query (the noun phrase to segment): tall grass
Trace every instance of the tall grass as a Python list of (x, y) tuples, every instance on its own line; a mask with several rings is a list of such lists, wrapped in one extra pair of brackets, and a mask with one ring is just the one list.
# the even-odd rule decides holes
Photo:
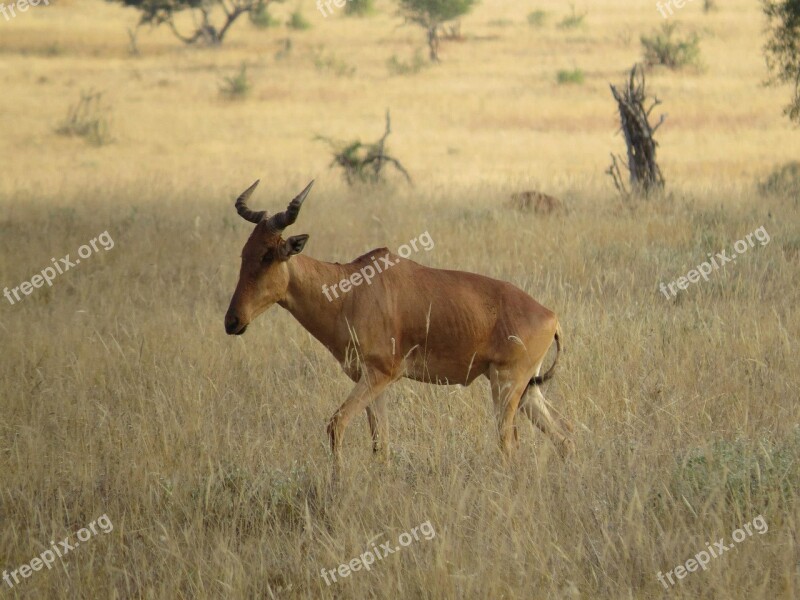
[[(532, 589), (543, 597), (658, 597), (664, 592), (655, 573), (668, 570), (761, 513), (770, 528), (672, 588), (670, 597), (792, 597), (796, 566), (792, 533), (798, 526), (798, 371), (797, 258), (781, 244), (800, 235), (788, 198), (726, 197), (726, 210), (717, 208), (718, 198), (621, 213), (609, 190), (571, 199), (569, 216), (551, 216), (543, 229), (531, 218), (497, 208), (503, 197), (454, 188), (445, 196), (418, 191), (385, 192), (379, 204), (349, 193), (316, 187), (291, 232), (312, 234), (304, 252), (320, 259), (345, 261), (376, 245), (396, 245), (427, 229), (437, 242), (425, 263), (487, 274), (520, 286), (560, 314), (567, 349), (545, 396), (577, 424), (577, 457), (564, 464), (543, 435), (521, 420), (521, 448), (511, 465), (501, 461), (487, 383), (459, 389), (400, 382), (389, 390), (392, 455), (386, 464), (372, 458), (365, 418), (356, 418), (345, 438), (346, 471), (341, 485), (331, 488), (325, 424), (352, 387), (325, 349), (278, 306), (261, 316), (241, 338), (225, 336), (221, 321), (238, 275), (239, 250), (253, 227), (236, 216), (228, 195), (189, 189), (175, 192), (144, 182), (117, 195), (102, 194), (100, 187), (58, 200), (73, 208), (68, 219), (48, 196), (2, 199), (18, 207), (2, 224), (0, 267), (4, 284), (17, 284), (98, 231), (108, 229), (117, 246), (0, 313), (5, 350), (0, 372), (2, 395), (0, 502), (3, 567), (13, 569), (38, 555), (44, 547), (107, 512), (116, 529), (83, 545), (69, 556), (68, 569), (37, 572), (17, 588), (34, 597), (297, 597), (368, 597), (377, 589), (387, 597), (529, 597)], [(764, 222), (774, 241), (668, 302), (656, 286)], [(327, 588), (320, 574), (369, 550), (369, 542), (391, 540), (428, 519), (438, 534), (431, 542), (413, 545)], [(250, 202), (271, 211), (284, 207), (296, 187), (278, 179), (270, 195)], [(515, 243), (538, 260), (521, 262)], [(374, 229), (374, 222), (391, 223), (391, 230)]]

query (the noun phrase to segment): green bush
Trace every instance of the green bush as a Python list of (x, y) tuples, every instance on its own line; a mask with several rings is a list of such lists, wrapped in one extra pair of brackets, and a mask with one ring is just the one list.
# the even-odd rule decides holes
[(576, 29), (585, 25), (585, 18), (587, 14), (586, 12), (579, 14), (577, 13), (574, 5), (571, 5), (571, 14), (565, 17), (558, 25), (559, 28), (564, 29)]
[(322, 71), (332, 71), (336, 76), (347, 77), (354, 75), (356, 71), (356, 67), (349, 64), (332, 53), (328, 54), (325, 53), (324, 47), (319, 47), (314, 52), (314, 64), (317, 70)]
[(644, 51), (644, 63), (649, 66), (660, 65), (675, 70), (690, 66), (700, 67), (699, 36), (694, 33), (682, 38), (676, 37), (677, 23), (663, 23), (660, 29), (650, 36), (642, 35), (641, 40)]
[(301, 11), (298, 9), (292, 13), (288, 22), (287, 23), (287, 27), (297, 30), (306, 30), (311, 28), (310, 22), (303, 16)]
[(533, 27), (542, 27), (545, 23), (547, 19), (547, 15), (546, 11), (542, 10), (536, 10), (528, 14), (527, 19), (529, 25)]
[(559, 70), (557, 76), (557, 80), (559, 84), (583, 84), (585, 77), (584, 72), (578, 68), (571, 70)]
[(272, 28), (280, 26), (280, 21), (273, 17), (270, 13), (266, 4), (261, 3), (249, 13), (250, 20), (253, 25), (261, 29)]
[(371, 15), (375, 13), (374, 0), (349, 0), (345, 6), (345, 15), (352, 16), (362, 17)]
[(241, 99), (247, 96), (251, 90), (251, 86), (247, 74), (247, 69), (246, 64), (242, 63), (237, 74), (224, 78), (223, 83), (220, 87), (220, 93), (224, 96), (231, 100)]
[(387, 67), (390, 73), (394, 75), (406, 75), (415, 74), (419, 72), (424, 68), (429, 65), (429, 62), (425, 59), (421, 50), (417, 49), (414, 54), (413, 58), (408, 62), (403, 61), (394, 54), (387, 62)]

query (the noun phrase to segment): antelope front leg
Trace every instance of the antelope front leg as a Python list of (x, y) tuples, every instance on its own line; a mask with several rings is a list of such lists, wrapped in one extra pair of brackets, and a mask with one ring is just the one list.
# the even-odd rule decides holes
[(386, 387), (391, 381), (390, 377), (382, 373), (365, 371), (346, 400), (330, 419), (327, 428), (332, 452), (337, 463), (341, 465), (341, 442), (344, 431), (352, 418), (358, 413), (366, 408)]

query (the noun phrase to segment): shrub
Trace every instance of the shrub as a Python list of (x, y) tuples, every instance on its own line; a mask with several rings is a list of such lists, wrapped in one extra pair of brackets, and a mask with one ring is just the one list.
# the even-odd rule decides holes
[(579, 14), (575, 11), (575, 6), (571, 4), (571, 14), (567, 16), (559, 23), (558, 27), (562, 29), (573, 29), (581, 27), (585, 25), (585, 18), (587, 14), (586, 12)]
[(261, 4), (251, 12), (250, 11), (249, 17), (252, 24), (256, 27), (263, 29), (272, 28), (280, 26), (280, 21), (271, 15), (266, 4)]
[(53, 42), (45, 46), (42, 50), (42, 55), (50, 57), (54, 57), (64, 55), (65, 51), (64, 47), (57, 42)]
[(107, 109), (101, 104), (102, 92), (95, 92), (91, 91), (82, 92), (79, 101), (69, 109), (66, 119), (57, 127), (56, 131), (59, 135), (81, 137), (93, 146), (101, 146), (110, 142), (109, 123), (106, 115)]
[(345, 15), (352, 16), (362, 17), (371, 15), (375, 13), (374, 0), (348, 0), (348, 1), (345, 7)]
[(527, 19), (529, 25), (533, 27), (540, 27), (544, 25), (547, 19), (547, 15), (546, 11), (542, 10), (536, 10), (528, 14)]
[(323, 47), (321, 47), (315, 50), (313, 59), (315, 67), (320, 71), (332, 71), (335, 75), (348, 77), (354, 75), (357, 68), (347, 63), (333, 54), (326, 54)]
[(414, 54), (413, 58), (408, 62), (403, 61), (394, 54), (387, 62), (387, 67), (390, 73), (394, 75), (406, 75), (415, 74), (419, 72), (429, 64), (422, 55), (422, 51), (417, 49)]
[(248, 78), (246, 68), (246, 64), (242, 63), (239, 71), (236, 75), (224, 78), (223, 84), (220, 87), (220, 93), (224, 96), (231, 100), (240, 99), (244, 98), (249, 94), (251, 87)]
[(311, 28), (310, 22), (303, 16), (301, 11), (298, 9), (292, 13), (288, 22), (287, 23), (287, 27), (297, 30), (306, 30)]
[(651, 66), (661, 65), (674, 70), (689, 66), (700, 67), (700, 61), (699, 36), (694, 33), (682, 38), (676, 37), (677, 23), (663, 23), (660, 30), (650, 36), (642, 35), (641, 40), (644, 51), (644, 61), (646, 65)]
[(557, 76), (557, 80), (559, 84), (582, 84), (584, 81), (584, 72), (578, 68), (571, 70), (559, 70)]

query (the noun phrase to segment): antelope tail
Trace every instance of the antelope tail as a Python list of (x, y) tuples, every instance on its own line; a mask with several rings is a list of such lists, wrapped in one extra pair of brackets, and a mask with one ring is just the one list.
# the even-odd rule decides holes
[(560, 324), (558, 324), (554, 338), (556, 345), (556, 355), (553, 363), (550, 367), (544, 374), (535, 376), (530, 380), (529, 385), (540, 385), (553, 377), (555, 369), (561, 349), (561, 344), (560, 339), (562, 334)]

